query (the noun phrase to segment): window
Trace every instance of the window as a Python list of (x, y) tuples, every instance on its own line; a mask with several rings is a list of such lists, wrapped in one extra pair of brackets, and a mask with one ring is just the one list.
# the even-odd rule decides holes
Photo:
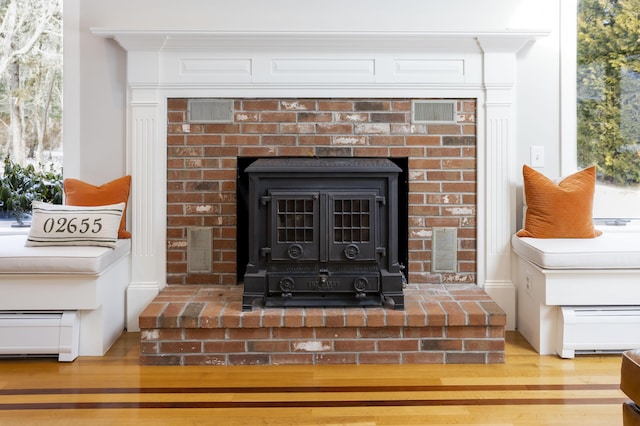
[(62, 198), (62, 0), (5, 0), (0, 2), (0, 24), (2, 29), (0, 41), (0, 227), (15, 217), (19, 225), (23, 224), (23, 216), (31, 211), (31, 202), (35, 199), (60, 203)]
[(0, 149), (3, 157), (9, 155), (14, 162), (20, 165), (31, 163), (36, 165), (62, 161), (54, 157), (61, 155), (62, 137), (62, 0), (10, 0), (0, 2), (0, 23), (2, 30), (0, 42)]
[(596, 165), (598, 177), (594, 207), (594, 216), (608, 218), (640, 218), (640, 43), (640, 0), (577, 0), (576, 49), (576, 116), (577, 164), (578, 168)]

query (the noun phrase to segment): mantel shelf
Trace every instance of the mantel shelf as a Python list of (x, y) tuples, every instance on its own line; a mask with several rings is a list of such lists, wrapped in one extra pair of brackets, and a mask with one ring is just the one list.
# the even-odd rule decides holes
[(335, 51), (374, 50), (378, 52), (383, 50), (408, 51), (477, 52), (481, 49), (495, 51), (516, 52), (529, 42), (548, 35), (550, 31), (544, 30), (465, 31), (386, 31), (364, 32), (330, 31), (220, 31), (189, 29), (133, 29), (94, 27), (90, 31), (98, 36), (115, 39), (126, 51), (151, 51), (189, 49), (254, 50), (292, 50)]

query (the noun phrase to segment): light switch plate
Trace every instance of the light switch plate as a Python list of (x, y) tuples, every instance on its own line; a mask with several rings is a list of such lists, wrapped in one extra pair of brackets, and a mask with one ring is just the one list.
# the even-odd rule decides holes
[(530, 158), (531, 167), (544, 167), (545, 163), (544, 152), (544, 146), (530, 146), (530, 152), (531, 160)]

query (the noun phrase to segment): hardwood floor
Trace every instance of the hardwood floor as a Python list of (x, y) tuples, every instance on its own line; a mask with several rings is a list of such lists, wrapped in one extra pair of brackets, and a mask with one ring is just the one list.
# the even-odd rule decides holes
[(223, 425), (422, 425), (452, 424), (485, 425), (621, 425), (621, 403), (627, 399), (619, 389), (621, 355), (596, 355), (580, 356), (573, 360), (562, 360), (555, 356), (538, 356), (518, 333), (509, 332), (507, 336), (506, 361), (504, 365), (438, 365), (282, 366), (142, 366), (138, 365), (139, 333), (124, 334), (106, 356), (101, 358), (82, 357), (71, 363), (60, 363), (53, 359), (0, 360), (0, 425), (126, 425), (130, 424)]

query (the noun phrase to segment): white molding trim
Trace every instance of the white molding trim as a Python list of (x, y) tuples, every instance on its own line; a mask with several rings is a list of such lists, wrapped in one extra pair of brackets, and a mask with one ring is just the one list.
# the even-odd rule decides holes
[(96, 36), (115, 39), (127, 52), (127, 80), (128, 88), (127, 121), (128, 167), (133, 179), (132, 209), (133, 235), (132, 281), (128, 293), (128, 330), (137, 330), (137, 318), (142, 310), (166, 284), (166, 99), (174, 97), (425, 97), (474, 98), (478, 100), (477, 146), (478, 164), (478, 284), (497, 283), (510, 289), (497, 301), (507, 313), (516, 305), (510, 269), (511, 260), (510, 237), (515, 230), (515, 155), (514, 88), (516, 81), (516, 54), (526, 44), (547, 35), (548, 31), (459, 32), (453, 31), (421, 32), (226, 32), (188, 30), (140, 30), (91, 28)]

